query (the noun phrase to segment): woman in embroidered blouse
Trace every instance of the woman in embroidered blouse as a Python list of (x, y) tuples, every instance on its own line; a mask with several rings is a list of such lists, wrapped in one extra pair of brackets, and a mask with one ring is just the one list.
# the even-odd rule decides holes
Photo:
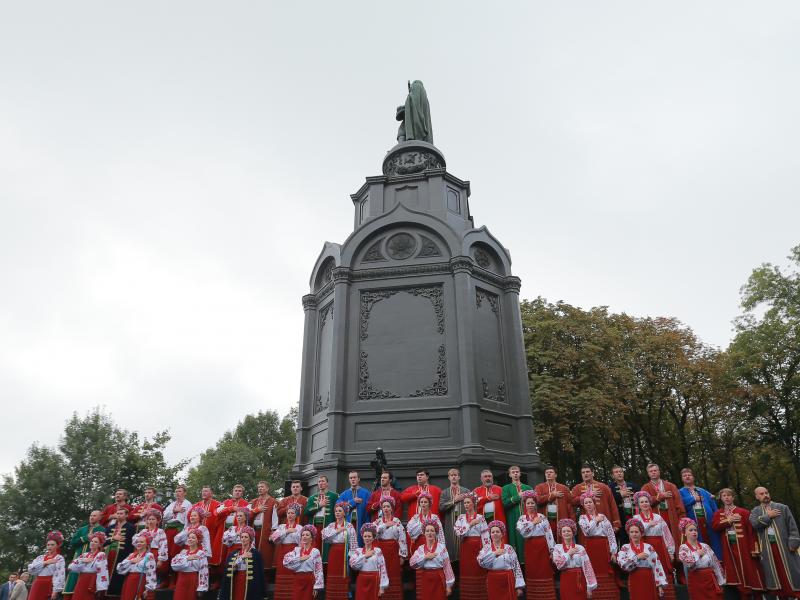
[(593, 595), (596, 600), (619, 600), (619, 591), (612, 563), (616, 561), (617, 545), (616, 535), (610, 521), (605, 515), (598, 513), (593, 492), (586, 492), (579, 497), (582, 511), (578, 524), (583, 537), (581, 538), (588, 554), (597, 580), (598, 586)]
[(109, 581), (106, 554), (102, 551), (107, 536), (102, 532), (96, 532), (89, 535), (89, 551), (78, 556), (68, 567), (70, 571), (79, 574), (72, 595), (72, 600), (95, 600), (95, 593), (104, 592), (108, 589)]
[(302, 528), (300, 536), (300, 545), (284, 556), (283, 561), (284, 566), (292, 573), (292, 592), (290, 596), (293, 600), (310, 600), (317, 597), (318, 591), (325, 587), (321, 553), (312, 544), (318, 530), (312, 525), (307, 525)]
[(445, 600), (451, 593), (455, 580), (445, 543), (441, 535), (441, 528), (439, 520), (431, 518), (422, 523), (423, 529), (424, 542), (419, 546), (410, 559), (410, 566), (416, 570), (416, 599), (421, 600)]
[(460, 596), (466, 599), (486, 599), (486, 570), (479, 565), (478, 556), (482, 548), (490, 543), (489, 529), (484, 517), (477, 512), (478, 496), (473, 492), (467, 492), (463, 498), (464, 513), (458, 516), (454, 526), (454, 533), (461, 540), (459, 552), (459, 584)]
[(339, 501), (334, 508), (334, 522), (326, 526), (322, 531), (323, 543), (329, 544), (327, 573), (326, 600), (347, 600), (349, 596), (350, 582), (348, 562), (348, 554), (357, 548), (358, 540), (357, 533), (353, 524), (346, 519), (351, 507), (348, 501)]
[(303, 509), (299, 503), (291, 503), (286, 508), (286, 523), (280, 524), (276, 530), (270, 535), (270, 540), (276, 544), (275, 557), (275, 575), (274, 600), (292, 600), (292, 587), (294, 579), (290, 570), (285, 566), (284, 557), (294, 550), (300, 542), (300, 535), (302, 527), (298, 521)]
[(186, 529), (186, 545), (171, 561), (172, 569), (177, 572), (176, 584), (173, 595), (173, 600), (196, 600), (198, 592), (207, 591), (209, 583), (208, 564), (208, 558), (211, 553), (201, 546), (202, 532), (197, 528)]
[(60, 531), (51, 531), (46, 537), (46, 552), (35, 559), (30, 563), (28, 570), (35, 578), (28, 596), (28, 600), (55, 600), (58, 594), (64, 589), (65, 579), (65, 561), (60, 552), (60, 548), (63, 543), (64, 538)]
[(255, 548), (256, 533), (254, 529), (245, 525), (236, 532), (240, 547), (229, 555), (224, 578), (222, 582), (218, 600), (263, 600), (265, 593), (264, 566), (260, 552)]
[(488, 570), (487, 581), (487, 588), (488, 596), (493, 600), (513, 600), (518, 596), (522, 596), (525, 583), (515, 550), (513, 546), (503, 542), (506, 535), (506, 527), (502, 521), (496, 520), (488, 524), (491, 539), (490, 544), (483, 547), (478, 556), (478, 562), (483, 568)]
[(423, 523), (429, 520), (433, 520), (437, 522), (438, 526), (437, 530), (438, 534), (438, 538), (441, 543), (445, 544), (445, 537), (439, 517), (431, 512), (432, 500), (432, 496), (429, 492), (423, 491), (417, 497), (417, 513), (412, 516), (408, 521), (407, 526), (407, 531), (412, 542), (410, 550), (412, 555), (424, 542), (424, 538)]
[(156, 560), (149, 550), (153, 535), (148, 530), (143, 530), (137, 537), (134, 546), (134, 550), (121, 562), (116, 567), (118, 572), (124, 576), (121, 594), (121, 600), (139, 600), (146, 597), (151, 598), (157, 585), (156, 574)]
[(522, 493), (522, 500), (525, 513), (518, 519), (516, 527), (521, 536), (525, 539), (525, 561), (524, 566), (526, 589), (527, 600), (555, 600), (556, 596), (553, 567), (551, 557), (555, 544), (550, 523), (546, 516), (538, 512), (537, 493), (533, 490), (527, 490)]
[(592, 592), (597, 586), (595, 575), (589, 558), (584, 547), (575, 543), (575, 537), (577, 533), (577, 526), (572, 519), (563, 519), (558, 522), (557, 529), (561, 537), (562, 542), (555, 545), (553, 553), (553, 561), (557, 569), (561, 572), (560, 579), (560, 600), (585, 600), (592, 597)]
[(376, 539), (373, 545), (381, 550), (385, 561), (389, 584), (383, 595), (383, 600), (403, 600), (402, 577), (402, 564), (408, 557), (408, 549), (405, 529), (400, 520), (394, 516), (395, 499), (389, 495), (381, 499), (381, 508), (379, 516), (375, 521), (376, 529)]
[(235, 509), (234, 518), (234, 523), (223, 533), (222, 540), (223, 545), (227, 548), (223, 564), (228, 564), (228, 559), (234, 552), (238, 552), (241, 548), (241, 542), (239, 538), (241, 530), (248, 526), (250, 511), (249, 506), (240, 506)]
[[(165, 531), (159, 527), (162, 519), (162, 514), (158, 509), (151, 508), (144, 511), (143, 516), (145, 527), (142, 531), (149, 531), (152, 537), (149, 548), (156, 562), (157, 575), (162, 576), (167, 574), (169, 570), (168, 553), (168, 539)], [(133, 541), (135, 545), (136, 538), (141, 532), (133, 535)]]
[(688, 585), (689, 595), (692, 600), (722, 600), (723, 596), (722, 587), (725, 583), (725, 577), (718, 559), (709, 545), (698, 541), (698, 531), (697, 524), (692, 519), (682, 518), (679, 523), (679, 527), (685, 538), (685, 542), (680, 546), (678, 554), (680, 560), (688, 571)]
[(651, 495), (645, 491), (641, 491), (634, 494), (634, 503), (638, 516), (644, 528), (643, 535), (643, 540), (652, 546), (656, 551), (665, 573), (667, 580), (667, 584), (664, 588), (664, 597), (668, 600), (675, 600), (674, 575), (672, 563), (675, 552), (675, 543), (668, 524), (660, 515), (653, 512), (651, 506)]
[(186, 545), (188, 532), (191, 529), (198, 531), (201, 538), (200, 543), (206, 554), (209, 558), (212, 554), (210, 535), (208, 528), (202, 523), (206, 516), (206, 511), (201, 507), (195, 506), (190, 509), (187, 515), (187, 526), (174, 536), (174, 543), (178, 546), (182, 546)]
[(639, 518), (634, 516), (626, 522), (625, 528), (630, 542), (622, 546), (617, 554), (617, 561), (621, 569), (629, 573), (627, 584), (630, 598), (638, 600), (658, 600), (664, 593), (664, 588), (667, 582), (663, 567), (654, 548), (649, 544), (643, 541), (644, 526)]
[(389, 579), (382, 551), (374, 545), (377, 532), (377, 527), (374, 523), (368, 522), (362, 526), (360, 531), (364, 544), (364, 548), (357, 548), (350, 553), (349, 560), (351, 568), (360, 571), (356, 581), (356, 600), (376, 600), (383, 595), (389, 584)]

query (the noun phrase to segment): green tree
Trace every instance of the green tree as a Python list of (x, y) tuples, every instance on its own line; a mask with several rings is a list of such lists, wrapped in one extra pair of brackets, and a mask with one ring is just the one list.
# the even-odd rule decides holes
[(295, 411), (282, 418), (274, 410), (246, 416), (233, 431), (226, 432), (214, 447), (202, 453), (198, 465), (190, 469), (186, 480), (191, 497), (199, 497), (201, 487), (209, 484), (218, 496), (227, 495), (235, 484), (244, 484), (247, 496), (254, 496), (258, 480), (268, 481), (273, 494), (281, 490), (295, 459), (296, 436), (295, 425)]
[(0, 575), (22, 566), (32, 553), (43, 546), (46, 533), (54, 529), (61, 530), (68, 539), (72, 531), (85, 521), (90, 511), (109, 503), (115, 488), (124, 487), (137, 496), (145, 483), (151, 483), (163, 490), (174, 485), (178, 473), (186, 464), (167, 465), (162, 452), (170, 438), (167, 432), (157, 433), (153, 439), (140, 440), (139, 436), (116, 426), (109, 415), (95, 409), (83, 417), (74, 414), (67, 423), (57, 449), (34, 445), (29, 449), (25, 459), (16, 467), (13, 476), (5, 476), (0, 491)]
[[(792, 485), (783, 492), (791, 496), (786, 500), (795, 503), (800, 499), (797, 491), (800, 486), (800, 246), (795, 246), (789, 255), (790, 267), (785, 271), (777, 266), (767, 263), (755, 269), (741, 291), (741, 305), (744, 312), (736, 322), (737, 334), (729, 349), (730, 358), (736, 373), (746, 391), (745, 397), (760, 448), (756, 455), (767, 466), (766, 470), (754, 469), (752, 474), (757, 484), (770, 483), (763, 478), (774, 471), (769, 465), (784, 465), (790, 467)], [(780, 477), (776, 474), (768, 478), (780, 485)]]

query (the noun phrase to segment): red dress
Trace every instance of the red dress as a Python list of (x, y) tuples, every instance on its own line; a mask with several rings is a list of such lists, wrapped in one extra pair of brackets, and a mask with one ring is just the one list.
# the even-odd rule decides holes
[(636, 568), (629, 574), (627, 584), (630, 599), (643, 600), (659, 600), (659, 595), (654, 575), (651, 568), (647, 567), (645, 568)]
[(50, 600), (52, 593), (52, 576), (39, 575), (35, 578), (28, 595), (28, 600)]
[(383, 540), (379, 539), (374, 541), (374, 546), (381, 549), (384, 559), (389, 579), (389, 585), (383, 595), (383, 600), (403, 600), (402, 577), (402, 568), (400, 562), (400, 548), (399, 543), (395, 540), (389, 539)]
[(549, 558), (550, 554), (547, 542), (544, 536), (533, 536), (525, 539), (524, 553), (525, 557), (524, 571), (526, 586), (526, 600), (556, 600), (556, 595), (554, 581), (554, 573), (553, 566)]
[(356, 581), (356, 589), (355, 600), (378, 600), (380, 588), (380, 576), (378, 572), (372, 571), (365, 571), (358, 574)]
[(445, 575), (443, 569), (418, 569), (416, 572), (416, 598), (419, 600), (447, 600), (446, 585)]
[(196, 600), (197, 596), (197, 590), (199, 583), (199, 573), (197, 572), (182, 571), (177, 573), (177, 577), (175, 587), (173, 594), (173, 600)]
[(481, 536), (463, 536), (461, 540), (459, 555), (459, 597), (463, 600), (487, 600), (487, 571), (479, 565), (477, 558), (482, 546)]

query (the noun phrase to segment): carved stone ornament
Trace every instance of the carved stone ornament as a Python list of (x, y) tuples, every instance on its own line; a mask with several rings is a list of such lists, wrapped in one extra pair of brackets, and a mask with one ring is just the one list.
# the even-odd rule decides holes
[(448, 387), (446, 350), (445, 345), (440, 345), (438, 349), (437, 372), (437, 379), (428, 387), (414, 392), (409, 395), (411, 397), (441, 396), (447, 395)]
[(488, 253), (482, 248), (479, 247), (474, 250), (474, 257), (476, 262), (480, 267), (485, 268), (489, 268), (491, 264), (491, 260)]
[(420, 236), (422, 244), (421, 245), (421, 249), (417, 257), (430, 257), (441, 256), (442, 253), (434, 241), (429, 238), (425, 236)]
[(417, 242), (413, 236), (407, 233), (398, 233), (389, 238), (386, 246), (388, 254), (394, 259), (399, 260), (404, 260), (411, 257), (415, 251), (417, 246)]
[(500, 402), (506, 402), (505, 383), (501, 382), (497, 385), (496, 393), (491, 393), (487, 380), (484, 378), (482, 378), (482, 389), (483, 397), (487, 399)]
[(445, 165), (438, 155), (431, 152), (420, 149), (416, 149), (405, 152), (401, 152), (393, 155), (383, 164), (383, 174), (389, 176), (406, 175), (422, 172), (426, 170), (444, 168)]
[(371, 311), (375, 303), (390, 297), (400, 292), (405, 292), (417, 296), (428, 298), (431, 302), (433, 306), (436, 318), (437, 326), (437, 332), (443, 335), (445, 330), (444, 321), (443, 293), (441, 286), (425, 286), (427, 287), (403, 288), (396, 288), (377, 290), (362, 290), (360, 298), (360, 339), (365, 341), (368, 337), (368, 325)]
[(374, 388), (370, 380), (368, 365), (368, 354), (363, 351), (360, 353), (359, 368), (359, 399), (377, 399), (396, 398), (400, 396), (387, 390), (379, 390)]
[(313, 412), (315, 415), (327, 410), (330, 402), (330, 392), (327, 392), (324, 401), (321, 395), (317, 395), (314, 404), (313, 408)]
[(332, 273), (334, 266), (334, 261), (329, 259), (325, 263), (321, 272), (319, 279), (320, 287), (333, 279)]
[(476, 288), (476, 307), (479, 308), (481, 307), (483, 302), (488, 302), (492, 310), (495, 315), (499, 315), (499, 311), (498, 296), (480, 288)]
[(319, 321), (319, 325), (320, 331), (324, 327), (326, 322), (329, 316), (333, 320), (333, 304), (332, 302), (327, 305), (320, 311)]
[(383, 237), (371, 245), (370, 247), (366, 252), (363, 259), (364, 262), (385, 261), (386, 259), (381, 250), (381, 246), (383, 241)]

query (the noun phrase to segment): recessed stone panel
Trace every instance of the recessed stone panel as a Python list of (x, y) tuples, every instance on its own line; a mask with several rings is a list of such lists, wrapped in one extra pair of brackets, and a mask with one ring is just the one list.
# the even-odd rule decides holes
[(355, 442), (379, 442), (383, 440), (407, 440), (411, 441), (445, 439), (450, 438), (450, 420), (446, 418), (437, 418), (433, 419), (395, 420), (388, 421), (358, 422), (355, 426)]

